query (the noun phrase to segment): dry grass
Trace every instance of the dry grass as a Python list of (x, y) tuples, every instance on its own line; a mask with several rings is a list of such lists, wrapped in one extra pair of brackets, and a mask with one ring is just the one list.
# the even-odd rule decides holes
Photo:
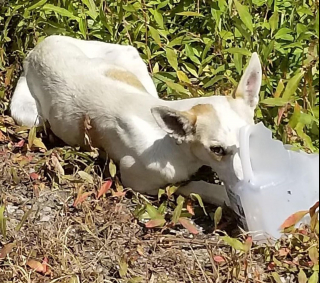
[[(200, 213), (194, 218), (200, 233), (196, 237), (180, 226), (169, 227), (162, 229), (147, 229), (143, 221), (136, 219), (134, 210), (146, 202), (159, 206), (158, 200), (138, 195), (128, 190), (125, 196), (117, 177), (113, 177), (113, 187), (99, 201), (94, 197), (108, 173), (105, 164), (86, 153), (64, 146), (50, 148), (52, 144), (41, 132), (36, 134), (49, 149), (42, 149), (35, 145), (29, 146), (30, 138), (30, 130), (16, 126), (10, 117), (3, 114), (0, 119), (0, 283), (23, 282), (27, 283), (46, 282), (72, 283), (81, 282), (126, 282), (130, 283), (147, 282), (202, 282), (292, 282), (303, 283), (305, 278), (309, 278), (309, 283), (316, 283), (319, 260), (315, 253), (319, 247), (319, 225), (313, 229), (303, 227), (297, 230), (292, 230), (290, 236), (271, 246), (252, 246), (246, 237), (237, 233), (236, 220), (224, 210), (224, 216), (219, 226), (220, 230), (236, 233), (239, 238), (248, 247), (247, 251), (238, 250), (225, 243), (221, 237), (225, 232), (213, 232), (214, 222)], [(37, 272), (30, 268), (30, 260), (35, 260), (41, 267), (44, 259), (49, 262), (44, 271)], [(75, 206), (74, 201), (86, 192), (93, 192), (88, 198), (81, 200), (79, 205)], [(1, 207), (5, 208), (6, 224), (1, 217)], [(13, 88), (9, 85), (6, 88), (8, 95)], [(213, 207), (207, 207), (208, 212), (214, 213)], [(79, 171), (88, 173), (81, 177)], [(174, 210), (174, 202), (168, 203)]]

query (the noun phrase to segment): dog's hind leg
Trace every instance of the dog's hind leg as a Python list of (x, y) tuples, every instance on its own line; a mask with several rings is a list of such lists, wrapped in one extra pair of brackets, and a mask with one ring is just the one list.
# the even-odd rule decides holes
[(20, 77), (17, 84), (16, 88), (13, 94), (12, 100), (10, 106), (10, 111), (11, 115), (17, 124), (30, 127), (34, 126), (38, 126), (41, 122), (38, 112), (35, 99), (31, 95), (24, 72)]

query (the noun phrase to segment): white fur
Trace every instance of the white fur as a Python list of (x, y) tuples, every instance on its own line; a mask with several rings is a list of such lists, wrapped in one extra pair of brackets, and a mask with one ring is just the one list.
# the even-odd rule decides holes
[[(124, 69), (136, 75), (149, 94), (155, 97), (159, 97), (157, 91), (151, 78), (148, 73), (147, 67), (141, 58), (138, 52), (134, 47), (115, 44), (104, 43), (97, 41), (86, 41), (64, 36), (51, 36), (50, 38), (56, 38), (63, 44), (72, 44), (76, 46), (89, 58), (98, 59), (108, 64), (114, 65)], [(10, 109), (11, 115), (19, 125), (23, 124), (26, 126), (32, 126), (41, 124), (41, 120), (38, 116), (38, 112), (36, 106), (35, 101), (31, 94), (27, 84), (25, 74), (22, 74), (18, 82), (12, 98)]]
[[(92, 43), (59, 36), (52, 36), (47, 38), (31, 52), (25, 62), (25, 68), (28, 87), (37, 103), (38, 112), (42, 119), (48, 121), (53, 132), (68, 144), (83, 146), (84, 141), (83, 122), (86, 115), (90, 117), (93, 128), (92, 139), (95, 145), (108, 153), (109, 157), (119, 163), (123, 185), (143, 193), (156, 194), (159, 187), (186, 180), (203, 165), (211, 166), (226, 183), (236, 182), (242, 174), (238, 159), (233, 158), (238, 152), (238, 132), (241, 127), (253, 122), (253, 101), (258, 101), (258, 92), (244, 87), (240, 89), (242, 97), (235, 99), (220, 96), (197, 98), (175, 101), (160, 100), (154, 91), (154, 86), (140, 57), (125, 58), (127, 47), (102, 43)], [(180, 189), (180, 193), (187, 195), (192, 192), (200, 193), (206, 201), (218, 203), (229, 202), (224, 188), (202, 182), (192, 183)], [(254, 54), (249, 65), (249, 76), (247, 70), (243, 77), (253, 83), (256, 90), (260, 88), (261, 80), (259, 76), (261, 68), (258, 56)], [(145, 89), (138, 88), (125, 82), (107, 76), (108, 71), (129, 71), (137, 76)], [(34, 116), (34, 110), (28, 112), (17, 103), (11, 106), (15, 120), (23, 124), (30, 124)], [(17, 89), (14, 95), (15, 101), (30, 99), (29, 92)], [(214, 146), (220, 146), (226, 149), (228, 154), (220, 158), (209, 150)], [(257, 73), (253, 82), (250, 74)], [(246, 85), (245, 79), (242, 79), (240, 86)]]

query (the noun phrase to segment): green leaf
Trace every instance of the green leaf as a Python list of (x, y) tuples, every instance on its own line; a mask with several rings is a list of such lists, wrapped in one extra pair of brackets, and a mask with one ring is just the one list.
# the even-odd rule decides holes
[(36, 127), (32, 127), (29, 132), (28, 139), (28, 145), (30, 149), (33, 146), (35, 138), (36, 138)]
[(33, 2), (29, 4), (31, 5), (26, 8), (27, 11), (31, 11), (43, 5), (48, 1), (46, 0), (35, 0), (37, 1), (33, 1)]
[(319, 281), (319, 275), (318, 271), (315, 271), (311, 277), (309, 278), (308, 283), (318, 283)]
[(92, 0), (81, 0), (84, 5), (86, 5), (89, 10), (88, 13), (90, 17), (94, 20), (98, 17), (97, 7), (94, 1)]
[(220, 207), (218, 207), (215, 212), (214, 217), (215, 230), (216, 230), (222, 218), (222, 208)]
[(223, 51), (228, 53), (235, 54), (240, 54), (246, 56), (250, 56), (253, 54), (250, 51), (244, 48), (229, 48), (227, 49), (226, 49)]
[(164, 29), (164, 24), (163, 17), (161, 13), (159, 11), (155, 10), (154, 13), (154, 17), (156, 22), (159, 26), (160, 27), (163, 29)]
[(319, 9), (318, 9), (315, 21), (315, 30), (318, 37), (319, 39)]
[(194, 17), (205, 17), (201, 14), (196, 12), (189, 12), (185, 11), (187, 12), (180, 12), (175, 14), (178, 15), (185, 16)]
[(275, 39), (284, 39), (284, 36), (289, 34), (293, 32), (291, 29), (287, 28), (281, 28), (275, 35)]
[(174, 49), (168, 48), (167, 46), (166, 51), (166, 55), (169, 63), (173, 68), (174, 69), (177, 71), (178, 69), (178, 64), (177, 55)]
[(4, 206), (0, 206), (0, 231), (4, 239), (6, 239), (7, 230), (6, 223), (6, 219), (4, 215), (5, 210), (5, 206), (3, 205)]
[(313, 263), (315, 265), (319, 264), (319, 252), (317, 247), (316, 246), (312, 246), (309, 250), (309, 257)]
[(162, 45), (161, 42), (160, 34), (159, 33), (156, 29), (151, 26), (148, 26), (150, 32), (152, 37), (156, 43), (160, 46)]
[(193, 64), (189, 63), (185, 63), (183, 64), (185, 68), (186, 68), (188, 72), (192, 74), (194, 77), (198, 77), (198, 74), (197, 69)]
[(198, 194), (193, 193), (191, 194), (190, 195), (191, 199), (194, 199), (192, 200), (196, 199), (198, 202), (200, 206), (203, 210), (206, 216), (208, 216), (208, 215), (205, 208), (204, 204), (200, 195)]
[(222, 236), (222, 240), (223, 240), (230, 246), (236, 250), (241, 251), (245, 251), (245, 249), (244, 244), (239, 241), (238, 239), (232, 238), (228, 236), (224, 236), (223, 238)]
[(245, 25), (250, 31), (252, 34), (253, 32), (253, 28), (252, 17), (247, 6), (245, 6), (238, 2), (238, 0), (234, 0), (235, 5), (240, 17), (240, 18)]
[(279, 15), (278, 11), (275, 11), (271, 17), (270, 17), (269, 21), (271, 30), (271, 34), (273, 34), (274, 31), (278, 28), (279, 20)]
[(93, 184), (94, 183), (93, 178), (92, 176), (84, 171), (79, 171), (78, 174), (81, 178), (82, 179), (87, 182), (91, 184)]
[(187, 44), (186, 46), (185, 44), (185, 48), (186, 56), (192, 60), (192, 61), (198, 65), (200, 65), (200, 61), (195, 55), (193, 50), (191, 46)]
[(304, 269), (300, 269), (300, 271), (298, 275), (298, 283), (307, 283), (308, 279), (304, 271), (302, 270)]
[(259, 103), (264, 104), (268, 106), (274, 106), (281, 107), (286, 105), (290, 102), (286, 99), (282, 98), (267, 98), (263, 100)]
[(146, 210), (151, 220), (152, 218), (152, 220), (159, 219), (164, 219), (164, 218), (158, 211), (155, 207), (150, 204), (147, 203), (146, 206)]
[(179, 196), (177, 200), (177, 205), (173, 213), (172, 220), (173, 223), (176, 224), (178, 223), (176, 222), (178, 222), (181, 215), (182, 210), (185, 199), (184, 197), (180, 196)]
[(303, 77), (305, 72), (301, 69), (295, 76), (291, 78), (287, 84), (286, 88), (282, 96), (283, 99), (288, 101), (295, 93), (298, 87), (300, 82)]
[(275, 92), (274, 95), (275, 98), (279, 98), (281, 95), (285, 87), (282, 79), (280, 79), (280, 80), (277, 87)]
[(111, 158), (109, 161), (109, 172), (111, 177), (114, 178), (116, 174), (117, 170), (116, 166)]
[(169, 88), (181, 94), (189, 94), (187, 90), (181, 85), (177, 83), (172, 83), (174, 82), (167, 81), (166, 83)]
[(180, 81), (183, 82), (190, 84), (191, 84), (191, 82), (186, 74), (182, 71), (177, 71), (177, 75)]
[(223, 75), (218, 75), (216, 76), (212, 79), (207, 82), (203, 87), (206, 88), (213, 86), (213, 85), (221, 80), (222, 80), (226, 77)]
[(51, 11), (55, 12), (60, 15), (63, 16), (67, 17), (71, 19), (79, 21), (81, 19), (78, 17), (73, 15), (72, 13), (65, 9), (51, 4), (45, 4), (42, 9), (47, 11)]
[(277, 283), (282, 283), (282, 282), (281, 278), (279, 274), (275, 272), (272, 272), (272, 276), (273, 278), (276, 282)]

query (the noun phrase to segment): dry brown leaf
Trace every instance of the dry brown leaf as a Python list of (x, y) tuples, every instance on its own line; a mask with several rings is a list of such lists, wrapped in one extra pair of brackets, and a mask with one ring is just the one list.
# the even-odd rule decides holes
[(315, 203), (316, 204), (312, 206), (309, 210), (309, 211), (311, 218), (315, 215), (316, 212), (319, 207), (319, 201)]
[(15, 244), (14, 243), (10, 243), (6, 245), (4, 245), (4, 246), (0, 251), (0, 259), (2, 259), (6, 258), (6, 257), (12, 250), (15, 246)]
[(82, 189), (80, 189), (77, 197), (73, 205), (75, 207), (76, 207), (80, 204), (84, 202), (89, 196), (93, 194), (93, 191), (82, 193)]
[(39, 174), (38, 174), (34, 172), (30, 173), (29, 175), (32, 180), (38, 180), (40, 178)]
[(64, 170), (60, 163), (58, 159), (55, 155), (52, 155), (51, 159), (52, 161), (52, 163), (57, 173), (61, 175), (62, 176), (66, 175), (65, 174)]
[(195, 215), (193, 205), (193, 201), (190, 199), (188, 199), (187, 202), (187, 210), (190, 214), (194, 216)]
[(45, 274), (46, 270), (46, 266), (45, 266), (41, 263), (39, 261), (33, 260), (32, 259), (27, 261), (27, 264), (29, 267), (37, 272), (44, 274)]
[(165, 219), (155, 219), (151, 220), (145, 224), (146, 228), (150, 228), (161, 227), (166, 223)]
[(295, 225), (300, 221), (304, 218), (303, 217), (309, 213), (308, 209), (307, 211), (300, 211), (293, 214), (287, 218), (281, 226), (281, 229), (285, 229)]
[(215, 262), (220, 263), (224, 263), (227, 261), (221, 256), (214, 256), (213, 259)]
[(113, 180), (108, 180), (104, 183), (103, 183), (98, 192), (97, 199), (98, 199), (109, 191), (111, 187), (113, 182), (111, 181)]
[(186, 218), (184, 218), (180, 217), (179, 220), (180, 224), (185, 228), (191, 233), (195, 235), (199, 234), (199, 232), (195, 226)]

